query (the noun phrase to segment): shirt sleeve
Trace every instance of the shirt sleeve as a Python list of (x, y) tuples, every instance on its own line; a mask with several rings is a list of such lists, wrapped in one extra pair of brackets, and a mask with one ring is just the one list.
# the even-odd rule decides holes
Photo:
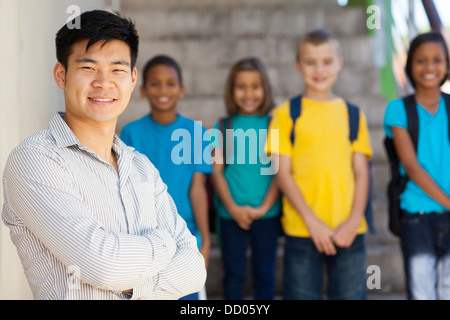
[(269, 127), (265, 148), (266, 153), (270, 156), (272, 154), (280, 154), (284, 155), (291, 156), (292, 152), (292, 144), (290, 140), (291, 131), (293, 127), (293, 122), (289, 114), (289, 100), (275, 109), (272, 116)]
[(368, 127), (366, 118), (365, 114), (361, 111), (359, 111), (360, 113), (360, 121), (358, 130), (358, 138), (353, 142), (352, 147), (352, 151), (355, 152), (364, 154), (370, 158), (372, 155), (372, 150), (370, 140)]
[(167, 231), (169, 236), (174, 239), (176, 245), (174, 255), (169, 264), (155, 276), (150, 279), (144, 284), (138, 287), (134, 288), (132, 299), (138, 299), (142, 298), (159, 300), (178, 299), (191, 293), (200, 291), (206, 280), (206, 271), (203, 257), (198, 250), (196, 239), (189, 230), (184, 220), (179, 216), (175, 205), (159, 175), (155, 175), (155, 192), (157, 219), (157, 223), (160, 229)]
[[(155, 229), (142, 236), (108, 231), (85, 204), (72, 173), (54, 153), (37, 149), (20, 149), (12, 152), (6, 165), (3, 179), (5, 200), (3, 215), (13, 216), (33, 234), (49, 251), (57, 259), (67, 267), (76, 266), (80, 271), (80, 280), (97, 288), (116, 291), (121, 291), (136, 287), (152, 281), (154, 286), (158, 284), (156, 280), (160, 272), (167, 269), (175, 256), (179, 257), (183, 253), (177, 252), (178, 248), (191, 247), (196, 249), (195, 238), (190, 239), (181, 219), (175, 215), (174, 204), (167, 213), (168, 193), (161, 189), (161, 182), (157, 184), (158, 189), (157, 200), (160, 204), (158, 210), (161, 221), (159, 229)], [(13, 241), (20, 242), (25, 234), (12, 234)], [(200, 258), (194, 251), (198, 267)], [(166, 214), (170, 219), (163, 220)]]
[(406, 113), (402, 99), (396, 99), (389, 102), (386, 108), (383, 121), (383, 126), (385, 133), (387, 137), (392, 138), (393, 136), (392, 131), (392, 127), (398, 127), (408, 129)]

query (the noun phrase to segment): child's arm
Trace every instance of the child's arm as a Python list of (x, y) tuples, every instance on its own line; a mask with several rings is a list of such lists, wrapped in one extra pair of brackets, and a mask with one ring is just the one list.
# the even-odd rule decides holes
[[(242, 229), (247, 230), (250, 228), (250, 225), (253, 221), (249, 211), (248, 206), (238, 206), (234, 201), (230, 193), (229, 189), (228, 184), (223, 174), (225, 166), (224, 163), (213, 162), (213, 169), (212, 180), (213, 186), (220, 200), (224, 205), (227, 210), (236, 222)], [(220, 148), (213, 149), (213, 158), (217, 159), (216, 152), (219, 157), (222, 153)]]
[(368, 198), (369, 182), (369, 177), (368, 160), (365, 154), (354, 152), (352, 158), (355, 183), (354, 199), (349, 218), (346, 220), (335, 229), (335, 233), (333, 237), (333, 241), (337, 246), (347, 248), (352, 244), (357, 234), (358, 229), (361, 224)]
[(208, 216), (208, 206), (207, 193), (205, 185), (205, 178), (204, 174), (199, 172), (194, 172), (189, 191), (189, 195), (196, 223), (198, 229), (201, 237), (201, 242), (200, 253), (204, 256), (206, 267), (208, 264), (210, 248), (210, 238)]
[(280, 192), (278, 185), (277, 180), (274, 178), (271, 183), (265, 196), (261, 204), (257, 207), (253, 207), (250, 209), (252, 218), (255, 220), (263, 216), (271, 209), (274, 204), (278, 199)]
[[(281, 190), (295, 209), (300, 215), (305, 223), (312, 239), (318, 251), (325, 254), (330, 255), (336, 254), (336, 249), (332, 240), (333, 230), (318, 218), (306, 202), (291, 173), (291, 157), (283, 155), (279, 155), (279, 159), (278, 172), (276, 176), (278, 181), (278, 184)], [(273, 157), (273, 161), (277, 161), (277, 157)]]
[(450, 198), (436, 183), (418, 162), (416, 152), (411, 138), (405, 129), (398, 127), (392, 127), (394, 145), (400, 160), (404, 167), (409, 178), (415, 182), (420, 188), (436, 201), (449, 210), (450, 210)]

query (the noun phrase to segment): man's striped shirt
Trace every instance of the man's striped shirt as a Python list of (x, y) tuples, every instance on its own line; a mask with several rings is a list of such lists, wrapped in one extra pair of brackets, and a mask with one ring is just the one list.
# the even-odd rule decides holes
[(50, 120), (49, 127), (31, 136), (14, 149), (9, 156), (3, 175), (4, 199), (2, 220), (10, 230), (12, 240), (16, 246), (35, 299), (126, 299), (130, 296), (122, 291), (133, 289), (132, 299), (176, 299), (190, 293), (199, 291), (204, 285), (206, 274), (203, 258), (197, 249), (196, 240), (188, 230), (184, 221), (178, 214), (175, 206), (157, 170), (144, 155), (127, 146), (116, 135), (112, 148), (117, 158), (119, 171), (92, 151), (82, 145), (63, 119), (64, 114), (58, 113)]

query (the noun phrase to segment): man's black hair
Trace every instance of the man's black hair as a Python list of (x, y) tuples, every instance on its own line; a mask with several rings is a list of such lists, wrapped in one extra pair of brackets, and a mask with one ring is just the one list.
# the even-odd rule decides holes
[(72, 46), (77, 42), (82, 40), (89, 39), (86, 50), (99, 41), (104, 41), (103, 45), (113, 40), (122, 40), (130, 47), (131, 65), (132, 70), (135, 66), (138, 54), (139, 41), (139, 37), (136, 30), (135, 25), (131, 20), (121, 16), (118, 12), (113, 13), (102, 10), (92, 10), (83, 13), (74, 19), (80, 19), (80, 28), (74, 28), (70, 29), (66, 23), (58, 32), (56, 36), (56, 53), (57, 59), (67, 70), (68, 64), (68, 59), (72, 51)]
[(181, 66), (172, 58), (166, 55), (157, 55), (150, 60), (148, 61), (143, 70), (143, 84), (145, 87), (147, 80), (147, 74), (150, 69), (157, 65), (164, 65), (170, 67), (172, 67), (177, 72), (178, 78), (181, 87), (183, 84)]

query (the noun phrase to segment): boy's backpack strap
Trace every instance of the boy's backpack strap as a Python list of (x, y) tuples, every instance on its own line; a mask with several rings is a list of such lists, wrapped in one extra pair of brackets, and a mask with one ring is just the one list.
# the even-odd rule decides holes
[(356, 106), (346, 101), (347, 105), (349, 121), (349, 127), (350, 131), (349, 134), (349, 138), (350, 142), (352, 142), (356, 140), (358, 136), (359, 126), (359, 108)]
[[(350, 103), (346, 101), (348, 111), (350, 132), (349, 133), (349, 138), (351, 142), (357, 139), (358, 135), (359, 125), (359, 109), (357, 106)], [(295, 97), (290, 100), (290, 116), (293, 123), (293, 127), (291, 131), (290, 139), (292, 144), (294, 143), (295, 135), (295, 122), (297, 118), (301, 115), (302, 106), (301, 102), (302, 96), (300, 95)]]
[(419, 125), (417, 109), (416, 105), (416, 101), (414, 95), (411, 95), (404, 97), (403, 100), (405, 107), (407, 117), (408, 127), (408, 131), (410, 135), (414, 145), (416, 151), (417, 151), (418, 143), (418, 139)]
[(290, 138), (292, 146), (294, 144), (295, 134), (295, 125), (296, 119), (300, 116), (301, 112), (301, 102), (302, 96), (300, 95), (295, 97), (290, 100), (290, 116), (291, 118), (293, 123)]
[(448, 129), (449, 143), (450, 141), (450, 94), (444, 93), (442, 91), (442, 95), (444, 98), (445, 103), (446, 107), (448, 123)]

